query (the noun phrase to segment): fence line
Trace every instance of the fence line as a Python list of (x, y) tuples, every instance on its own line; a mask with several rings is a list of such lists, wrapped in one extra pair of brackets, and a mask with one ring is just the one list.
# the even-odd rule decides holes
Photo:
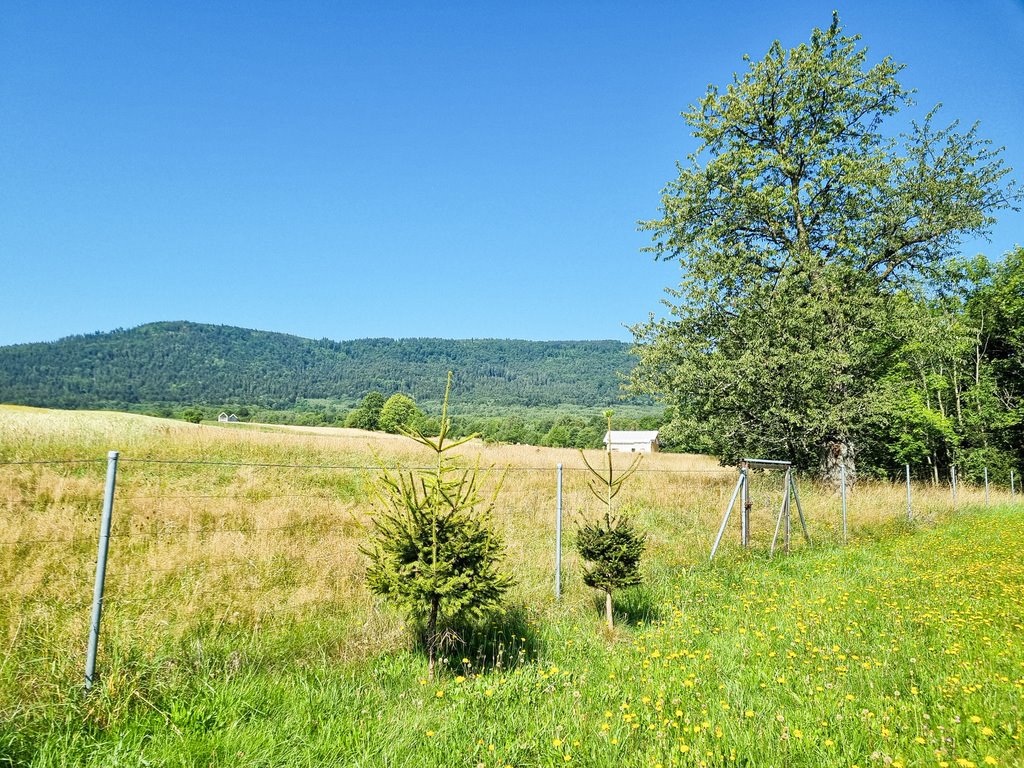
[[(112, 527), (99, 537), (111, 543), (109, 595), (104, 595), (102, 553), (92, 563), (81, 562), (84, 546), (97, 543), (96, 535), (34, 536), (0, 541), (0, 553), (6, 547), (60, 545), (59, 576), (73, 579), (72, 589), (86, 592), (86, 574), (77, 575), (77, 565), (96, 565), (93, 620), (90, 624), (90, 659), (99, 643), (99, 620), (105, 606), (131, 606), (159, 602), (164, 595), (131, 597), (131, 590), (165, 586), (171, 575), (189, 588), (189, 606), (231, 601), (234, 592), (278, 602), (292, 595), (315, 595), (320, 586), (331, 596), (350, 585), (353, 577), (347, 572), (321, 579), (323, 566), (341, 563), (339, 545), (354, 557), (353, 541), (364, 522), (355, 516), (366, 494), (361, 484), (382, 471), (416, 471), (435, 467), (216, 461), (121, 457), (117, 486), (104, 501), (104, 512), (114, 505)], [(562, 598), (562, 517), (579, 520), (595, 504), (587, 486), (587, 468), (558, 466), (489, 467), (494, 478), (510, 472), (537, 479), (501, 493), (524, 518), (504, 523), (524, 538), (516, 542), (524, 568), (543, 569), (553, 554), (555, 599)], [(647, 506), (646, 514), (660, 515), (666, 526), (649, 530), (652, 536), (691, 536), (705, 551), (716, 526), (706, 527), (708, 515), (720, 515), (737, 471), (731, 468), (700, 469), (640, 468), (640, 478), (625, 496)], [(235, 492), (201, 493), (203, 481), (198, 473), (132, 473), (132, 469), (147, 466), (287, 470), (286, 474), (216, 476), (216, 483), (278, 482), (276, 493), (239, 487)], [(948, 483), (912, 481), (909, 464), (905, 468), (908, 519), (913, 515), (911, 487), (919, 488), (921, 507), (935, 508), (935, 493), (929, 500), (927, 488), (946, 488), (947, 505), (954, 509), (981, 493), (978, 486), (964, 483), (953, 468)], [(840, 496), (820, 494), (812, 498), (817, 516), (812, 522), (836, 529), (829, 516), (842, 510), (842, 541), (847, 541), (847, 507), (855, 514), (861, 501), (843, 482)], [(245, 607), (247, 613), (293, 613), (312, 606), (337, 604), (332, 596), (273, 606), (262, 604)], [(57, 596), (0, 599), (0, 604), (54, 606), (75, 611), (90, 604)], [(316, 487), (303, 490), (301, 472), (317, 483), (329, 482), (315, 472), (356, 473), (333, 493)], [(57, 493), (42, 505), (66, 503), (69, 509), (91, 508), (100, 498), (83, 492), (79, 482), (66, 501)], [(103, 459), (1, 461), (0, 467), (100, 465)], [(277, 563), (285, 535), (303, 533), (308, 546), (287, 551), (292, 560)], [(233, 574), (245, 574), (245, 579), (214, 595), (202, 589)], [(95, 521), (69, 515), (57, 522), (72, 529), (95, 525)], [(156, 559), (169, 553), (181, 560), (175, 564), (144, 566), (140, 558)], [(985, 470), (985, 504), (1001, 493)], [(757, 475), (759, 502), (775, 493)], [(1011, 470), (1010, 500), (1017, 501), (1016, 472)], [(296, 514), (309, 517), (293, 522), (273, 522)], [(223, 536), (241, 536), (240, 540), (217, 542)], [(543, 539), (543, 547), (529, 548), (534, 539)], [(17, 511), (17, 500), (7, 502), (8, 511)], [(17, 516), (29, 526), (36, 516)], [(92, 682), (95, 669), (87, 669), (87, 684)], [(309, 502), (309, 506), (294, 505), (297, 500)], [(341, 523), (329, 518), (344, 514)], [(704, 496), (695, 501), (694, 489)], [(749, 530), (742, 541), (749, 545)]]
[(0, 466), (37, 465), (61, 465), (84, 464), (101, 464), (106, 460), (102, 459), (74, 459), (72, 460), (0, 460)]
[[(318, 470), (385, 471), (433, 471), (435, 466), (414, 466), (402, 464), (362, 465), (303, 464), (213, 461), (203, 460), (152, 459), (140, 459), (124, 458), (119, 461), (124, 464), (181, 465), (227, 467), (239, 467)], [(659, 473), (677, 475), (729, 474), (732, 470), (728, 467), (712, 469), (678, 469), (644, 468), (637, 468), (636, 473)], [(491, 471), (514, 472), (551, 472), (555, 469), (552, 465), (540, 466), (510, 466), (493, 465), (480, 468)], [(586, 471), (586, 466), (565, 468), (565, 469)], [(10, 462), (14, 463), (68, 463), (66, 462)]]

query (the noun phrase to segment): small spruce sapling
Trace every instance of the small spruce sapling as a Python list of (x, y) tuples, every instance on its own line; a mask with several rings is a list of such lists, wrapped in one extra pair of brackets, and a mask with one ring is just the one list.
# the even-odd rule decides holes
[[(639, 563), (645, 547), (644, 536), (637, 533), (627, 518), (613, 515), (613, 503), (623, 484), (636, 470), (643, 456), (637, 456), (626, 469), (616, 475), (612, 463), (611, 443), (609, 439), (606, 452), (607, 470), (599, 470), (592, 466), (581, 450), (583, 461), (595, 479), (589, 481), (590, 490), (606, 505), (602, 520), (584, 524), (577, 530), (576, 549), (585, 562), (583, 578), (585, 585), (605, 591), (606, 620), (609, 630), (613, 628), (613, 609), (612, 594), (614, 590), (636, 585), (641, 582)], [(605, 411), (605, 416), (610, 434), (612, 411)]]
[(370, 561), (366, 576), (370, 590), (394, 603), (424, 630), (428, 657), (428, 677), (433, 680), (438, 649), (445, 638), (450, 636), (449, 626), (456, 621), (482, 617), (499, 607), (502, 597), (512, 583), (512, 578), (498, 569), (505, 552), (502, 539), (490, 529), (490, 518), (501, 483), (488, 499), (480, 491), (481, 472), (478, 466), (459, 470), (446, 453), (475, 436), (449, 441), (448, 405), (452, 376), (449, 372), (438, 435), (432, 438), (411, 427), (402, 433), (434, 452), (436, 463), (431, 469), (393, 473), (385, 469), (376, 491), (382, 510), (373, 519), (374, 532), (370, 546), (361, 549)]

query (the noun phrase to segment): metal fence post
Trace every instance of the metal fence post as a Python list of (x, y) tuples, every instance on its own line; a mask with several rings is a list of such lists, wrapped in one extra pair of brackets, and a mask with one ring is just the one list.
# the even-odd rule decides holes
[(741, 462), (741, 474), (743, 478), (743, 488), (741, 502), (741, 546), (745, 548), (749, 546), (749, 539), (750, 509), (749, 478), (746, 464)]
[(1014, 470), (1011, 469), (1010, 472), (1011, 497), (1012, 499), (1015, 494), (1015, 479)]
[(956, 506), (957, 494), (957, 475), (955, 466), (950, 466), (950, 473), (951, 483), (952, 497), (953, 505)]
[(561, 556), (562, 548), (561, 544), (562, 528), (563, 494), (563, 466), (560, 462), (557, 466), (556, 521), (556, 542), (555, 565), (555, 596), (556, 600), (560, 600), (561, 590)]
[(792, 472), (791, 468), (787, 468), (785, 479), (786, 490), (784, 498), (784, 551), (789, 555), (791, 542), (791, 514), (790, 493)]
[(724, 534), (729, 518), (738, 498), (746, 483), (746, 476), (741, 470), (739, 478), (735, 487), (721, 524), (720, 528), (715, 540), (710, 554), (709, 561), (713, 559)]
[(984, 469), (985, 496), (985, 503), (987, 507), (989, 504), (989, 482), (987, 466)]
[(841, 492), (842, 520), (843, 532), (843, 543), (846, 544), (848, 536), (847, 515), (847, 493), (846, 470), (845, 463), (841, 463), (840, 468)]
[(98, 645), (106, 569), (117, 468), (119, 452), (111, 450), (108, 454), (108, 463), (104, 498), (99, 535), (95, 581), (85, 675), (85, 689), (89, 692), (94, 681), (97, 651)]
[(905, 466), (906, 487), (907, 507), (907, 519), (908, 521), (912, 520), (912, 507), (911, 484), (910, 466), (908, 462)]

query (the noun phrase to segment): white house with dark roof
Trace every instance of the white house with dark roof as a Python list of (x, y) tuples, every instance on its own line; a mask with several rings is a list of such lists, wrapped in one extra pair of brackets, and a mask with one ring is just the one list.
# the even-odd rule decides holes
[(659, 451), (658, 436), (659, 432), (655, 430), (651, 431), (617, 431), (613, 430), (606, 433), (604, 441), (607, 450), (618, 452), (639, 453), (650, 453)]

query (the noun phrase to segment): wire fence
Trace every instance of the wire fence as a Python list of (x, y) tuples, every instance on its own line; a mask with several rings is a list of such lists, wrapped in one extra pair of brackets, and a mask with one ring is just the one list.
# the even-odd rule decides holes
[[(101, 597), (103, 622), (113, 622), (116, 631), (141, 643), (201, 623), (289, 621), (318, 615), (372, 617), (379, 614), (365, 584), (365, 546), (372, 531), (375, 492), (383, 472), (417, 467), (279, 463), (142, 458), (118, 457), (113, 493), (104, 498), (109, 461), (93, 459), (0, 462), (0, 611), (11, 633), (25, 622), (56, 623), (81, 648), (88, 634), (100, 635), (96, 599)], [(589, 471), (580, 466), (512, 466), (487, 470), (483, 491), (498, 493), (493, 523), (507, 545), (507, 564), (518, 580), (518, 597), (526, 604), (550, 605), (557, 595), (576, 601), (585, 599), (571, 542), (572, 529), (602, 512)], [(661, 568), (688, 567), (705, 560), (737, 482), (736, 469), (693, 466), (663, 457), (657, 466), (642, 466), (616, 500), (619, 510), (631, 515), (647, 537), (649, 561)], [(799, 478), (800, 495), (814, 542), (841, 543), (858, 532), (912, 519), (933, 518), (960, 506), (1024, 502), (1016, 471), (1010, 484), (958, 482), (954, 471), (948, 483), (915, 481), (909, 468), (904, 482), (862, 482), (844, 491)], [(748, 477), (748, 545), (753, 552), (767, 552), (784, 491), (779, 473), (753, 471)], [(738, 551), (744, 542), (735, 517), (725, 531), (723, 553)], [(381, 618), (363, 622), (367, 635), (381, 631)], [(98, 527), (106, 507), (110, 510), (107, 537)], [(105, 561), (105, 583), (98, 589), (98, 561)]]

